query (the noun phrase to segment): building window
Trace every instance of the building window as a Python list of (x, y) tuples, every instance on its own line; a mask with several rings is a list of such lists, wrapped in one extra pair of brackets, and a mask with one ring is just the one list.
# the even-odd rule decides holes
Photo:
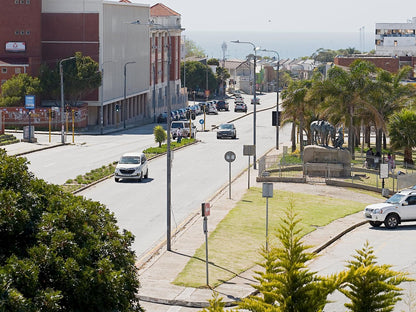
[(2, 67), (4, 68), (1, 69), (1, 71), (3, 74), (7, 73), (7, 68)]
[(25, 2), (25, 0), (20, 0), (20, 4), (24, 4)]
[(15, 0), (15, 4), (19, 4), (19, 0)]
[(395, 47), (399, 45), (398, 44), (397, 40), (394, 40), (394, 45)]
[(20, 74), (21, 72), (21, 68), (15, 68), (15, 74)]
[(25, 31), (21, 30), (20, 33), (22, 35), (26, 34), (25, 33)]
[(1, 80), (1, 85), (3, 84), (8, 80)]
[(30, 35), (30, 30), (26, 30), (26, 35)]
[(30, 4), (30, 0), (26, 0), (26, 4)]
[(20, 31), (19, 33), (19, 30), (16, 30), (15, 33), (15, 35), (19, 35)]

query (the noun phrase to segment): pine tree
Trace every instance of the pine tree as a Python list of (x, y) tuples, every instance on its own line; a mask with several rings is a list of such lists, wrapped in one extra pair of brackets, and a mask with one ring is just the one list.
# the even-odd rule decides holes
[(207, 302), (209, 302), (209, 306), (205, 309), (205, 308), (199, 312), (223, 312), (224, 310), (225, 304), (222, 300), (222, 297), (219, 297), (219, 293), (214, 291), (213, 293), (213, 297), (212, 299)]
[(270, 312), (275, 311), (293, 312), (298, 311), (307, 312), (309, 311), (314, 312), (321, 311), (327, 302), (327, 296), (336, 289), (340, 282), (341, 278), (337, 276), (323, 277), (317, 276), (315, 272), (310, 272), (305, 264), (316, 256), (314, 254), (306, 251), (310, 247), (305, 245), (301, 241), (300, 230), (298, 226), (300, 220), (296, 214), (293, 207), (293, 203), (290, 203), (289, 207), (281, 221), (282, 225), (277, 230), (277, 236), (280, 246), (278, 247), (272, 246), (269, 252), (262, 250), (263, 261), (260, 265), (264, 268), (264, 272), (255, 272), (259, 276), (254, 277), (259, 281), (259, 285), (253, 285), (259, 292), (262, 296), (253, 296), (243, 299), (239, 307), (246, 310), (259, 312), (264, 311)]
[(357, 254), (353, 256), (355, 260), (349, 261), (347, 265), (348, 271), (345, 279), (341, 286), (340, 291), (352, 301), (344, 305), (351, 311), (356, 312), (384, 312), (393, 311), (395, 305), (400, 299), (402, 289), (397, 286), (403, 282), (412, 281), (407, 277), (408, 273), (398, 272), (391, 270), (391, 265), (377, 265), (373, 250), (367, 241), (361, 250), (356, 250)]

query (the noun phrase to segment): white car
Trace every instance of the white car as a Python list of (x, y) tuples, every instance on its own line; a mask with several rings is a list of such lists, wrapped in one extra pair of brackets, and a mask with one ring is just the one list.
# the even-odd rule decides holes
[(376, 204), (368, 205), (364, 210), (364, 216), (372, 226), (379, 227), (383, 222), (386, 228), (396, 228), (401, 222), (412, 221), (416, 221), (416, 190), (406, 189), (395, 194), (384, 202)]
[(132, 180), (136, 180), (140, 181), (144, 178), (148, 179), (148, 163), (146, 157), (144, 153), (125, 153), (120, 159), (115, 169), (114, 177), (115, 181), (119, 183), (120, 179)]
[(218, 111), (215, 105), (216, 104), (210, 104), (208, 105), (207, 114), (216, 114), (217, 116), (218, 112)]

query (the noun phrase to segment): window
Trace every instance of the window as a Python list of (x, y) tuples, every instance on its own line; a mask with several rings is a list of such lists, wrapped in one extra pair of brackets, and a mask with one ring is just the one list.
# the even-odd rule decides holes
[(26, 34), (25, 33), (25, 31), (21, 30), (20, 33), (22, 35)]
[(394, 40), (394, 46), (398, 46), (398, 44), (397, 40)]
[(30, 30), (26, 30), (26, 35), (30, 35)]
[(20, 0), (20, 4), (24, 4), (26, 2), (24, 0)]
[(16, 69), (15, 67), (15, 74), (20, 74), (21, 72), (21, 68), (17, 67)]
[(30, 4), (30, 0), (26, 0), (26, 4)]
[(2, 73), (7, 73), (7, 68), (4, 68), (4, 66), (1, 70)]
[(15, 0), (15, 4), (19, 4), (19, 0)]
[(19, 33), (19, 30), (16, 30), (15, 33), (15, 35), (19, 35), (20, 31)]
[(3, 84), (8, 80), (1, 80), (1, 85)]

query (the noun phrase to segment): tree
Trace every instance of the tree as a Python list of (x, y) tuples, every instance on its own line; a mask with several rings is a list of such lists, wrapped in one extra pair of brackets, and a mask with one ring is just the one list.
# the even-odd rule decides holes
[(210, 65), (219, 66), (219, 62), (218, 59), (214, 58), (209, 59), (207, 60), (207, 64)]
[[(211, 92), (215, 90), (217, 86), (216, 78), (213, 72), (209, 66), (202, 63), (198, 61), (187, 61), (186, 64), (186, 84), (188, 89), (194, 91), (192, 90), (198, 91), (206, 89), (207, 77), (208, 79), (208, 88)], [(183, 62), (181, 65), (181, 75), (183, 78), (183, 70), (184, 70), (183, 66)]]
[(154, 127), (154, 131), (153, 131), (155, 139), (155, 142), (159, 143), (159, 147), (161, 147), (162, 143), (167, 140), (167, 136), (166, 132), (162, 126), (159, 125)]
[(4, 150), (0, 150), (0, 289), (1, 296), (0, 311), (49, 311), (142, 311), (137, 298), (139, 284), (134, 252), (130, 249), (134, 239), (132, 234), (127, 231), (120, 232), (114, 216), (101, 204), (63, 191), (60, 187), (35, 178), (32, 174), (28, 172), (26, 159), (7, 155)]
[(222, 301), (222, 297), (219, 297), (218, 292), (213, 291), (213, 298), (209, 300), (208, 299), (209, 305), (205, 310), (205, 308), (199, 312), (224, 312), (225, 303)]
[[(73, 59), (68, 60), (62, 63), (65, 96), (71, 104), (74, 104), (93, 91), (101, 85), (102, 79), (98, 63), (88, 56), (83, 56), (81, 52), (76, 52)], [(41, 69), (41, 76), (42, 86), (44, 87), (45, 95), (48, 94), (52, 98), (56, 98), (60, 93), (60, 84), (59, 61), (54, 69), (50, 69), (44, 65)]]
[(397, 286), (403, 282), (412, 280), (407, 277), (408, 273), (398, 272), (391, 270), (391, 265), (377, 265), (376, 258), (373, 253), (373, 249), (367, 241), (362, 249), (356, 251), (357, 253), (354, 257), (355, 260), (348, 261), (347, 267), (349, 270), (341, 286), (340, 291), (352, 301), (344, 305), (351, 311), (356, 312), (372, 312), (393, 311), (395, 304), (399, 301), (402, 289)]
[(252, 286), (260, 292), (261, 296), (250, 296), (243, 299), (238, 307), (250, 311), (276, 311), (289, 312), (293, 311), (312, 312), (321, 311), (327, 302), (327, 296), (336, 289), (339, 283), (337, 276), (321, 277), (312, 272), (307, 269), (306, 263), (315, 257), (315, 255), (306, 251), (309, 247), (302, 244), (298, 225), (300, 221), (294, 211), (293, 205), (291, 203), (281, 220), (282, 225), (277, 230), (277, 236), (280, 246), (276, 247), (271, 247), (270, 251), (263, 250), (262, 255), (264, 260), (261, 264), (264, 270), (256, 272), (259, 284)]
[(16, 75), (6, 81), (1, 87), (2, 91), (0, 101), (0, 106), (12, 107), (17, 106), (24, 106), (25, 102), (25, 95), (37, 95), (41, 92), (40, 82), (38, 78), (29, 76), (29, 75), (25, 73)]
[(416, 131), (416, 111), (408, 109), (404, 109), (399, 112), (394, 113), (389, 120), (388, 128), (391, 148), (394, 150), (404, 149), (404, 162), (408, 164), (413, 164), (412, 153), (412, 148), (416, 147), (416, 138), (414, 134)]
[(193, 41), (188, 39), (186, 39), (184, 40), (185, 44), (185, 57), (204, 57), (206, 54), (203, 49), (199, 46)]

